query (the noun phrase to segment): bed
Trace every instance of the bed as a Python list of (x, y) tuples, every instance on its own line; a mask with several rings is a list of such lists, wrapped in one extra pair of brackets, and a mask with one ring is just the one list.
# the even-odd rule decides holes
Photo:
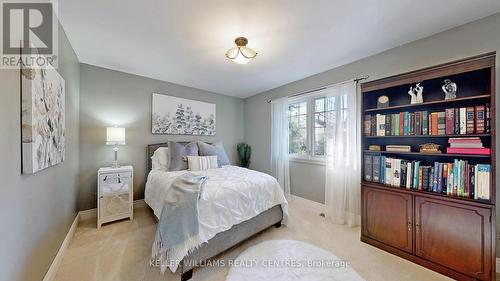
[[(220, 168), (194, 172), (208, 177), (199, 204), (199, 217), (200, 229), (199, 246), (192, 248), (187, 244), (174, 264), (162, 265), (174, 272), (180, 273), (182, 281), (191, 279), (193, 271), (196, 265), (221, 253), (264, 230), (272, 226), (280, 227), (287, 217), (287, 202), (281, 189), (275, 179), (266, 174), (243, 168), (232, 166), (225, 166)], [(165, 193), (173, 179), (188, 171), (180, 171), (170, 172), (151, 170), (152, 165), (150, 158), (159, 147), (168, 147), (166, 143), (148, 145), (147, 150), (149, 175), (146, 183), (145, 194), (145, 201), (153, 211), (157, 219), (160, 218), (162, 203)], [(161, 270), (166, 270), (160, 266)]]

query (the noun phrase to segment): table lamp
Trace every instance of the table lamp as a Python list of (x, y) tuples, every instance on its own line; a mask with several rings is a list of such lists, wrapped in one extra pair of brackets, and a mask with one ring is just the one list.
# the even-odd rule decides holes
[(106, 145), (114, 145), (113, 149), (115, 154), (114, 157), (114, 161), (112, 165), (113, 168), (119, 168), (120, 166), (118, 162), (118, 150), (119, 150), (118, 146), (121, 145), (125, 145), (125, 128), (115, 127), (108, 127), (107, 130), (107, 140)]

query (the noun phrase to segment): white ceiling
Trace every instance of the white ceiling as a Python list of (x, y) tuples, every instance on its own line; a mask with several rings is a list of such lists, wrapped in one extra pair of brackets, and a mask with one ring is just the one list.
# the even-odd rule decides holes
[[(237, 97), (247, 97), (261, 92), (383, 51), (498, 12), (500, 8), (500, 0), (364, 0), (272, 0), (239, 1), (195, 0), (59, 0), (59, 14), (64, 28), (81, 62)], [(257, 58), (246, 65), (239, 65), (225, 59), (225, 52), (234, 45), (233, 40), (239, 36), (246, 36), (249, 40), (248, 46), (259, 52)]]

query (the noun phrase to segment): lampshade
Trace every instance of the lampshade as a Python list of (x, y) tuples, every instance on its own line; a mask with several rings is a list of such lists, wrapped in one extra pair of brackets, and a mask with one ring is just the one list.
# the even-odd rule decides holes
[(109, 145), (125, 145), (125, 128), (113, 127), (108, 127), (107, 130), (107, 140), (106, 144)]
[(253, 49), (246, 47), (247, 42), (249, 41), (245, 38), (243, 37), (239, 37), (235, 39), (235, 43), (237, 46), (230, 49), (226, 52), (226, 57), (236, 63), (240, 64), (244, 64), (248, 63), (251, 59), (255, 58), (257, 54)]

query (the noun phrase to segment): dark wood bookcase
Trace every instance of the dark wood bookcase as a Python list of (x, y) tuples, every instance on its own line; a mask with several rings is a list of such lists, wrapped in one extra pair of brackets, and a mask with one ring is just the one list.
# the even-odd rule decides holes
[[(363, 170), (361, 182), (362, 206), (362, 219), (361, 240), (389, 252), (458, 280), (495, 280), (495, 196), (496, 190), (495, 175), (496, 169), (495, 148), (495, 52), (431, 67), (362, 84), (362, 124), (365, 115), (392, 114), (406, 111), (413, 112), (425, 110), (431, 112), (445, 111), (446, 108), (456, 108), (486, 104), (490, 104), (491, 132), (480, 134), (454, 135), (365, 136), (363, 123), (361, 127), (362, 141), (362, 166)], [(490, 193), (490, 200), (480, 200), (386, 185), (364, 180), (365, 154), (382, 155), (395, 158), (420, 161), (429, 165), (435, 162), (453, 163), (454, 159), (466, 160), (471, 164), (491, 164)], [(491, 148), (491, 155), (446, 154), (448, 139), (455, 137), (479, 137), (485, 147)], [(425, 101), (420, 104), (410, 104), (409, 87), (419, 81), (424, 87), (423, 96)], [(444, 100), (444, 94), (441, 88), (444, 79), (450, 79), (458, 85), (457, 99)], [(369, 145), (379, 145), (383, 148), (389, 145), (411, 145), (411, 152), (369, 151)], [(442, 154), (427, 154), (419, 152), (419, 145), (430, 142), (440, 144)], [(385, 108), (377, 108), (377, 98), (382, 95), (389, 96), (389, 106)]]

